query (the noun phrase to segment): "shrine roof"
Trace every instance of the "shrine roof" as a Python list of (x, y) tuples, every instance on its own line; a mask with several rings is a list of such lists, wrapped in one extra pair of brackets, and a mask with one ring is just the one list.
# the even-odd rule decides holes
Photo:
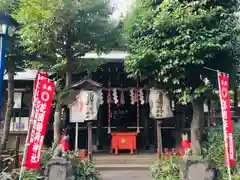
[[(14, 80), (24, 80), (29, 81), (27, 80), (31, 81), (34, 81), (36, 77), (38, 70), (34, 69), (25, 69), (24, 71), (20, 72), (16, 72), (14, 76)], [(4, 77), (4, 80), (8, 80), (8, 78), (7, 73)], [(47, 73), (50, 75), (53, 73), (49, 72)]]
[(100, 87), (98, 88), (102, 87), (102, 84), (95, 81), (87, 77), (85, 78), (84, 78), (77, 82), (72, 85), (72, 88), (77, 89), (75, 88), (89, 87), (89, 86)]
[[(86, 55), (82, 57), (85, 59), (102, 59), (107, 60), (104, 62), (108, 63), (115, 62), (120, 63), (124, 62), (124, 60), (128, 55), (129, 54), (124, 51), (112, 51), (108, 53), (97, 54), (96, 52), (91, 52), (84, 54)], [(34, 69), (26, 69), (25, 71), (21, 72), (17, 72), (14, 77), (14, 80), (19, 80), (34, 81), (38, 70)], [(4, 77), (4, 80), (8, 80), (8, 78), (6, 74)], [(48, 72), (49, 75), (51, 75), (54, 73)]]
[(123, 62), (125, 58), (129, 55), (127, 52), (123, 51), (111, 51), (111, 52), (104, 54), (106, 53), (103, 53), (99, 55), (95, 52), (91, 52), (87, 53), (86, 54), (83, 58), (88, 59), (96, 59), (98, 58), (107, 60), (107, 62)]

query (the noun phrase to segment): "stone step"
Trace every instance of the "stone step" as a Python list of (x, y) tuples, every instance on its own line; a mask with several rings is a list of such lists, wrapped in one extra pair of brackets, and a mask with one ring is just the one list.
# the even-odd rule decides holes
[(157, 156), (154, 154), (148, 155), (144, 155), (144, 154), (142, 155), (113, 155), (97, 156), (93, 156), (93, 162), (96, 164), (101, 164), (105, 165), (112, 164), (140, 164), (138, 165), (152, 164), (157, 161)]
[(132, 163), (136, 164), (140, 164), (142, 165), (147, 164), (151, 164), (155, 162), (157, 160), (155, 159), (137, 159), (133, 160), (129, 159), (120, 159), (118, 160), (94, 160), (93, 162), (96, 164), (132, 164)]
[(152, 165), (153, 164), (143, 164), (145, 165), (139, 164), (96, 164), (96, 169), (100, 171), (121, 171), (128, 170), (132, 171), (130, 170), (135, 170), (139, 171), (146, 170), (148, 171)]

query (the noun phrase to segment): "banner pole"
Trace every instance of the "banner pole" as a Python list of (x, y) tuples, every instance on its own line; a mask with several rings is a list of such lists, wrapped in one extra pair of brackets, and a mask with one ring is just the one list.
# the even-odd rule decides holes
[(32, 118), (34, 112), (36, 100), (36, 90), (39, 84), (40, 80), (40, 74), (38, 74), (38, 76), (36, 84), (36, 89), (34, 89), (33, 98), (33, 104), (30, 117), (30, 121), (28, 130), (27, 135), (25, 142), (24, 150), (22, 159), (20, 172), (19, 179), (20, 180), (22, 179), (23, 172), (24, 168), (24, 165), (26, 157), (28, 145), (29, 134), (30, 134), (32, 122), (33, 121)]
[(220, 93), (219, 95), (221, 103), (221, 109), (223, 124), (224, 141), (225, 150), (227, 163), (227, 167), (229, 179), (230, 180), (232, 179), (231, 176), (230, 162), (229, 157), (228, 147), (226, 142), (228, 142), (227, 139), (228, 138), (225, 130), (226, 129), (225, 126), (224, 120), (223, 118), (224, 116), (222, 108), (222, 104), (221, 91), (220, 79), (219, 77), (220, 71), (217, 71), (218, 82), (219, 88), (219, 93)]

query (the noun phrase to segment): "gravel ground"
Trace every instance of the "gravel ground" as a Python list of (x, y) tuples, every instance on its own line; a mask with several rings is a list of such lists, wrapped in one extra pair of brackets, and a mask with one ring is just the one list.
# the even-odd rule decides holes
[(134, 170), (136, 171), (132, 170), (134, 171), (103, 171), (101, 172), (101, 176), (102, 180), (151, 180), (151, 175), (150, 177), (149, 171), (143, 171), (137, 170), (139, 171)]

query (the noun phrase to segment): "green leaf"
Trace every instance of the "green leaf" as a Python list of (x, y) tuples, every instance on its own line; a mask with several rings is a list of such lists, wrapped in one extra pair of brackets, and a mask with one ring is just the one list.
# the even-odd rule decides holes
[(206, 0), (204, 1), (182, 1), (178, 0), (170, 1), (163, 1), (157, 8), (153, 9), (149, 1), (139, 0), (134, 7), (125, 20), (125, 35), (129, 43), (127, 47), (130, 54), (125, 61), (125, 68), (130, 77), (138, 78), (140, 76), (144, 80), (150, 80), (154, 84), (164, 84), (168, 90), (173, 91), (180, 88), (185, 94), (178, 94), (179, 98), (185, 104), (189, 102), (190, 97), (197, 98), (209, 92), (209, 88), (218, 88), (211, 85), (206, 85), (200, 77), (202, 76), (215, 84), (216, 78), (216, 74), (210, 71), (204, 70), (204, 66), (214, 69), (229, 73), (233, 72), (235, 66), (239, 60), (238, 55), (239, 51), (235, 50), (240, 41), (235, 39), (240, 33), (236, 33), (239, 28), (234, 13), (237, 4), (232, 1), (223, 2)]

